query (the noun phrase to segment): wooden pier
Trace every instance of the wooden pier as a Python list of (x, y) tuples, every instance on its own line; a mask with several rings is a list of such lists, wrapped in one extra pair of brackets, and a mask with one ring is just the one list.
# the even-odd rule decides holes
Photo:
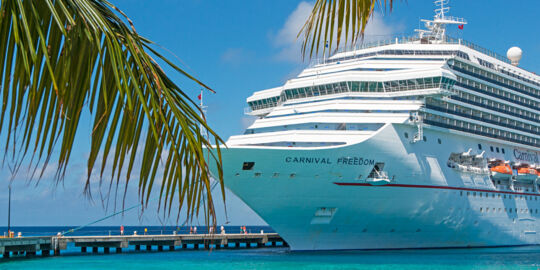
[(61, 251), (67, 249), (69, 243), (73, 243), (75, 247), (80, 247), (80, 253), (110, 253), (113, 251), (119, 254), (125, 250), (136, 251), (163, 251), (203, 249), (240, 248), (256, 248), (276, 246), (281, 246), (288, 247), (287, 243), (276, 233), (261, 233), (257, 234), (251, 233), (249, 234), (193, 234), (149, 235), (95, 236), (62, 236), (32, 237), (0, 238), (0, 254), (6, 259), (15, 256), (33, 257), (39, 255), (46, 256), (57, 255), (61, 255)]

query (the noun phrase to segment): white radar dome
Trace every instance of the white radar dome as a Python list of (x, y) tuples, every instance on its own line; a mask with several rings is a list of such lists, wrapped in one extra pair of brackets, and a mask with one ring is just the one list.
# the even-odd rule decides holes
[(511, 47), (507, 52), (507, 58), (511, 61), (512, 65), (513, 65), (517, 66), (522, 57), (522, 50), (518, 47)]

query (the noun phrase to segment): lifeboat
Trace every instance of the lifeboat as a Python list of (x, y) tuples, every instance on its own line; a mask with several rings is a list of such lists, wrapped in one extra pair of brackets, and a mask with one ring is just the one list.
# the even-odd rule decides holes
[(500, 161), (497, 162), (490, 166), (490, 170), (492, 178), (495, 180), (507, 180), (511, 179), (512, 175), (513, 175), (512, 170), (510, 165), (504, 162)]
[(516, 181), (525, 182), (534, 182), (538, 177), (538, 173), (536, 169), (532, 168), (525, 164), (526, 165), (517, 166), (516, 165), (515, 170), (517, 170)]

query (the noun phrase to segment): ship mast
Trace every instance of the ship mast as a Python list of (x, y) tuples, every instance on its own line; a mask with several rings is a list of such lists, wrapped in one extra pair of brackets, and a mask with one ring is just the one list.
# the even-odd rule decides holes
[(466, 20), (462, 18), (449, 16), (445, 15), (448, 14), (450, 9), (449, 4), (449, 0), (435, 0), (434, 2), (436, 6), (435, 13), (433, 20), (428, 20), (424, 19), (420, 20), (425, 23), (424, 24), (427, 29), (415, 29), (419, 34), (420, 39), (427, 42), (432, 43), (444, 43), (446, 35), (446, 25), (451, 24), (459, 25), (463, 25), (467, 24)]

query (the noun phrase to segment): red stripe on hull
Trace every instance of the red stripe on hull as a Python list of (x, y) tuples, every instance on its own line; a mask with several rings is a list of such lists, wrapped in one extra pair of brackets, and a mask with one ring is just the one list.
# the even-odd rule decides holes
[(465, 191), (486, 192), (506, 194), (522, 195), (535, 196), (540, 196), (540, 194), (536, 193), (523, 193), (508, 191), (491, 190), (460, 187), (444, 186), (422, 185), (395, 184), (390, 184), (377, 186), (366, 183), (355, 183), (337, 182), (333, 183), (339, 186), (365, 186), (381, 188), (384, 187), (393, 187), (414, 188), (435, 189), (456, 190)]

